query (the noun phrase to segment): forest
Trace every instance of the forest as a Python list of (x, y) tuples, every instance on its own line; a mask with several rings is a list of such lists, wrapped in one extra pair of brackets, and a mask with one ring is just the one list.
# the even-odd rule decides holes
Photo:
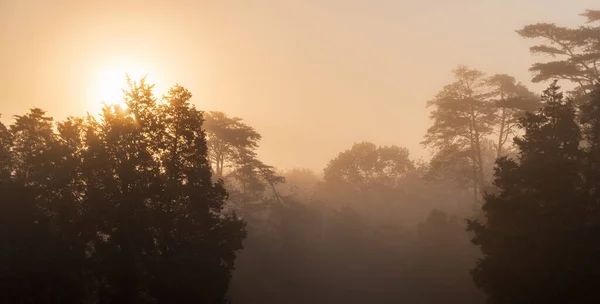
[(600, 10), (586, 10), (580, 27), (563, 27), (550, 23), (529, 24), (515, 33), (537, 43), (529, 51), (543, 60), (529, 67), (533, 82), (546, 84), (544, 92), (534, 92), (509, 74), (489, 74), (467, 65), (457, 65), (452, 80), (427, 101), (419, 101), (430, 110), (430, 126), (421, 143), (432, 155), (428, 161), (415, 160), (406, 147), (364, 141), (355, 143), (334, 157), (320, 173), (303, 168), (282, 171), (259, 158), (261, 134), (243, 119), (218, 111), (205, 111), (196, 107), (190, 90), (174, 84), (165, 96), (157, 96), (146, 79), (128, 79), (123, 94), (124, 105), (105, 105), (100, 114), (55, 121), (44, 109), (32, 108), (29, 112), (12, 116), (11, 124), (0, 124), (0, 303), (9, 303), (387, 303), (600, 303), (600, 296), (595, 289), (600, 280), (600, 191)]

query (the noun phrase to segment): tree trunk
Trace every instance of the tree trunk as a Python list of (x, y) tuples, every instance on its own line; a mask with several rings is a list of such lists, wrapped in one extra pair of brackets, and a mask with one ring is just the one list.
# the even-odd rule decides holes
[(497, 158), (500, 158), (502, 155), (502, 151), (503, 145), (506, 140), (505, 139), (506, 135), (505, 134), (504, 135), (505, 131), (506, 110), (503, 106), (501, 114), (501, 122), (499, 134), (497, 150)]
[[(469, 137), (471, 153), (471, 157), (473, 170), (473, 174), (472, 178), (473, 184), (473, 200), (474, 198), (473, 205), (475, 211), (477, 209), (478, 197), (478, 189), (477, 166), (477, 160), (475, 146), (474, 129), (473, 118), (469, 122)], [(471, 113), (471, 117), (473, 116)]]
[(473, 206), (474, 210), (477, 210), (478, 200), (478, 192), (477, 173), (477, 167), (475, 156), (474, 158), (474, 154), (472, 157), (473, 173)]

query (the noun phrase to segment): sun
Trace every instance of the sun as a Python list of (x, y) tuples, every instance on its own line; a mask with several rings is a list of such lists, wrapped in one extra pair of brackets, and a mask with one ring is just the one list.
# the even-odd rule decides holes
[(99, 111), (105, 105), (117, 105), (122, 107), (126, 107), (124, 99), (123, 89), (127, 88), (126, 77), (128, 76), (135, 81), (139, 81), (142, 77), (146, 77), (147, 82), (151, 84), (155, 84), (154, 79), (156, 72), (150, 66), (141, 64), (132, 60), (121, 60), (99, 65), (93, 70), (93, 78), (90, 88), (90, 98), (94, 104), (93, 111)]

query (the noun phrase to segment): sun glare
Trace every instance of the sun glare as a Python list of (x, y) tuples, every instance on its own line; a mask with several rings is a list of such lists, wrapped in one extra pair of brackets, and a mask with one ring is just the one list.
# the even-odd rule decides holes
[(148, 83), (152, 84), (156, 84), (154, 77), (157, 73), (148, 66), (134, 63), (134, 61), (122, 61), (113, 63), (100, 65), (94, 71), (93, 83), (91, 85), (90, 97), (96, 106), (94, 110), (98, 111), (102, 108), (104, 104), (109, 105), (117, 105), (122, 107), (126, 107), (123, 95), (123, 89), (127, 88), (126, 79), (127, 74), (133, 81), (138, 81), (145, 76)]

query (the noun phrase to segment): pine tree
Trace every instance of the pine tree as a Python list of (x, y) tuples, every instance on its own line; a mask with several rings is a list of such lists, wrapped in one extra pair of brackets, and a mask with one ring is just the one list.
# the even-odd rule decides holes
[(519, 123), (525, 134), (515, 140), (519, 153), (516, 159), (500, 158), (497, 163), (495, 184), (499, 189), (499, 193), (486, 196), (483, 208), (485, 221), (469, 221), (469, 229), (475, 233), (473, 243), (479, 246), (484, 256), (477, 264), (472, 273), (475, 283), (488, 294), (490, 303), (597, 303), (600, 299), (594, 289), (600, 279), (600, 266), (596, 258), (600, 248), (596, 245), (600, 230), (598, 224), (597, 204), (590, 191), (585, 172), (591, 150), (583, 148), (581, 144), (585, 134), (577, 120), (575, 104), (571, 100), (565, 99), (555, 81), (542, 95), (543, 107), (534, 113), (528, 113)]

